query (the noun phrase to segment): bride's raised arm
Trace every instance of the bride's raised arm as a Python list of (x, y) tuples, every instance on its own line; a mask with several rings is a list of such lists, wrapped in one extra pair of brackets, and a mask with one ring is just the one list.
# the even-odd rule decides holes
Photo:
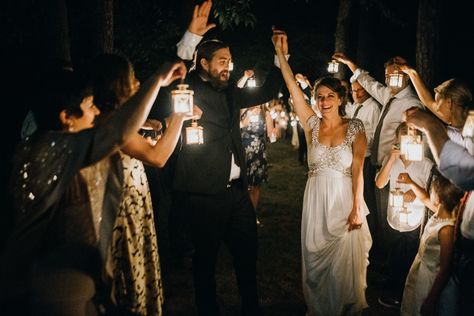
[(290, 93), (293, 100), (294, 109), (299, 118), (302, 125), (305, 131), (310, 131), (311, 129), (307, 123), (308, 119), (316, 113), (308, 105), (305, 100), (304, 94), (297, 84), (291, 68), (288, 63), (285, 56), (284, 48), (287, 47), (287, 35), (282, 31), (278, 30), (274, 30), (272, 39), (274, 44), (276, 53), (279, 61), (281, 71), (287, 87)]

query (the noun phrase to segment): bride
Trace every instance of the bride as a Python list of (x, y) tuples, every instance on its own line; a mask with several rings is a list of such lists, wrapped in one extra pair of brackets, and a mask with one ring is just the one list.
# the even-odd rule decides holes
[(365, 299), (366, 273), (368, 262), (368, 254), (372, 241), (365, 217), (369, 212), (363, 198), (363, 163), (367, 144), (363, 124), (359, 119), (346, 119), (341, 116), (339, 110), (345, 96), (345, 91), (339, 79), (327, 77), (319, 80), (315, 83), (313, 90), (321, 118), (306, 104), (303, 93), (297, 85), (290, 67), (283, 53), (283, 48), (288, 45), (286, 33), (274, 30), (275, 38), (274, 43), (284, 79), (292, 97), (295, 110), (305, 131), (308, 147), (309, 174), (304, 196), (301, 228), (303, 293), (307, 304), (307, 315), (336, 315), (359, 314), (368, 306)]

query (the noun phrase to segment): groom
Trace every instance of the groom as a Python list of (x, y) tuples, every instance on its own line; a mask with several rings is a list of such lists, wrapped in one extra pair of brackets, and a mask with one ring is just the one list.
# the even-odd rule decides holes
[[(198, 124), (204, 128), (204, 144), (196, 145), (183, 145), (179, 148), (173, 178), (173, 189), (181, 208), (187, 211), (188, 231), (195, 250), (193, 258), (193, 273), (196, 303), (199, 315), (206, 316), (219, 315), (219, 310), (216, 300), (215, 266), (220, 244), (224, 242), (232, 255), (239, 290), (241, 297), (243, 315), (262, 315), (258, 300), (256, 274), (257, 246), (257, 229), (255, 212), (248, 195), (245, 157), (240, 134), (240, 108), (253, 106), (267, 102), (276, 96), (282, 83), (280, 71), (275, 67), (269, 74), (264, 85), (256, 89), (238, 89), (235, 82), (229, 82), (230, 75), (229, 64), (232, 59), (229, 47), (221, 41), (211, 40), (200, 44), (196, 51), (195, 70), (190, 73), (186, 82), (194, 92), (194, 101), (204, 112)], [(191, 59), (197, 45), (202, 39), (204, 34), (216, 25), (208, 23), (208, 16), (213, 2), (209, 0), (195, 7), (192, 20), (187, 31), (178, 45), (178, 56), (186, 60)]]

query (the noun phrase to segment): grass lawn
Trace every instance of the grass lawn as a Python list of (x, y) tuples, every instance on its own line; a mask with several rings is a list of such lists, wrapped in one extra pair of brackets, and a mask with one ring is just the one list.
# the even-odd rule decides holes
[[(306, 169), (298, 164), (297, 153), (285, 139), (278, 142), (268, 145), (268, 159), (271, 165), (269, 172), (269, 181), (262, 188), (261, 200), (257, 214), (260, 221), (259, 236), (258, 278), (261, 302), (266, 315), (277, 316), (305, 315), (305, 306), (301, 286), (301, 268), (300, 227), (302, 199), (306, 182)], [(170, 254), (169, 243), (167, 237), (167, 223), (166, 212), (162, 212), (158, 217), (158, 230), (163, 282), (165, 293), (165, 315), (174, 316), (189, 316), (196, 315), (194, 308), (194, 300), (191, 269), (189, 261), (185, 264), (176, 262)], [(240, 302), (230, 256), (223, 246), (218, 261), (216, 277), (219, 301), (225, 310), (225, 315), (240, 315)], [(380, 315), (389, 316), (399, 314), (394, 311), (380, 306), (377, 302), (377, 298), (384, 290), (372, 285), (381, 275), (377, 272), (381, 265), (376, 258), (368, 258), (372, 261), (368, 271), (368, 280), (367, 299), (370, 307), (364, 311), (363, 315)]]

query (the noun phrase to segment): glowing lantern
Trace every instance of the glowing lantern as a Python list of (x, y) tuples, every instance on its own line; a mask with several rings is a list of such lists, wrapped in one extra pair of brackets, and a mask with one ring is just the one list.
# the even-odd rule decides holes
[(247, 83), (247, 87), (256, 87), (256, 80), (254, 76), (253, 76), (249, 78), (248, 77)]
[(328, 67), (327, 69), (329, 73), (337, 73), (339, 68), (339, 63), (337, 61), (333, 60), (332, 61), (328, 63)]
[(172, 91), (172, 100), (174, 108), (175, 113), (185, 113), (190, 116), (193, 115), (193, 96), (194, 92), (187, 89), (188, 85), (186, 84), (178, 84), (177, 87), (178, 89)]
[(421, 137), (414, 128), (408, 128), (407, 134), (401, 136), (400, 149), (401, 154), (405, 155), (405, 159), (412, 161), (421, 161), (424, 156), (423, 147), (423, 143)]
[(389, 86), (392, 87), (402, 87), (403, 83), (404, 74), (399, 72), (398, 70), (395, 70), (393, 73), (389, 74)]
[(194, 119), (191, 124), (191, 126), (186, 128), (186, 143), (189, 144), (202, 144), (204, 143), (203, 134), (203, 127), (198, 125), (197, 123)]

